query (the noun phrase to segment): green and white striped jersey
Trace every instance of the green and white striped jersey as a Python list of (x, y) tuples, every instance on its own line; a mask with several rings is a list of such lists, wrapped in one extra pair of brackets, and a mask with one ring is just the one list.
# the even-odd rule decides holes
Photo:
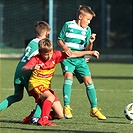
[(27, 47), (26, 48), (23, 55), (16, 68), (16, 70), (15, 75), (19, 75), (20, 76), (24, 74), (21, 72), (21, 68), (29, 61), (31, 57), (37, 54), (38, 54), (38, 41), (39, 43), (40, 39), (36, 38), (32, 40), (31, 40)]
[(89, 26), (85, 27), (87, 28), (83, 28), (79, 26), (78, 26), (75, 20), (71, 21), (69, 21), (64, 24), (63, 28), (62, 28), (58, 37), (58, 40), (63, 40), (67, 46), (68, 47), (72, 50), (75, 51), (73, 50), (78, 50), (80, 51), (85, 50), (86, 47), (89, 43), (89, 39), (91, 35), (91, 30)]

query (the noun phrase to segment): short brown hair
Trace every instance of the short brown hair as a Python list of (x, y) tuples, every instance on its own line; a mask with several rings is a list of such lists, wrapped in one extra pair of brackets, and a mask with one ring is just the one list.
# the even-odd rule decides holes
[(34, 29), (36, 36), (40, 36), (44, 34), (44, 32), (49, 31), (50, 31), (50, 26), (48, 25), (49, 24), (44, 21), (38, 21), (35, 25)]
[(53, 50), (53, 46), (51, 41), (47, 38), (43, 38), (45, 39), (41, 39), (38, 44), (39, 49), (39, 53), (47, 53)]
[(92, 11), (91, 7), (82, 5), (80, 5), (78, 10), (77, 11), (76, 17), (78, 18), (80, 14), (83, 14), (88, 13), (92, 15), (94, 17), (97, 15)]

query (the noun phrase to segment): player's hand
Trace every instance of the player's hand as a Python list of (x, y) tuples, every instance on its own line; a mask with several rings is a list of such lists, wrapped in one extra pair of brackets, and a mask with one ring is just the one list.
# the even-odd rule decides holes
[(96, 35), (97, 34), (93, 33), (90, 38), (89, 41), (91, 44), (95, 41), (96, 37)]
[(34, 66), (33, 69), (34, 70), (38, 70), (45, 64), (38, 64)]
[(99, 55), (100, 55), (98, 51), (94, 50), (96, 51), (91, 51), (93, 52), (92, 56), (93, 56), (98, 59), (99, 59)]
[(90, 57), (86, 57), (85, 55), (85, 61), (88, 62), (90, 61)]
[(73, 55), (72, 54), (72, 52), (70, 48), (66, 48), (65, 50), (64, 48), (64, 52), (69, 56)]

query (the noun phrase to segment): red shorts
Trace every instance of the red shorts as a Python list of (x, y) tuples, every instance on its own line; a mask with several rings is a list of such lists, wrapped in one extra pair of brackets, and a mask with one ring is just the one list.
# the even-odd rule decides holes
[[(37, 90), (33, 89), (29, 91), (31, 92), (30, 93), (35, 99), (36, 104), (37, 103), (42, 101), (40, 98), (40, 94), (35, 91)], [(50, 91), (55, 97), (55, 98), (54, 102), (59, 101), (59, 100), (56, 94), (53, 90), (49, 89), (45, 89), (44, 91), (43, 89), (43, 93), (46, 91)]]

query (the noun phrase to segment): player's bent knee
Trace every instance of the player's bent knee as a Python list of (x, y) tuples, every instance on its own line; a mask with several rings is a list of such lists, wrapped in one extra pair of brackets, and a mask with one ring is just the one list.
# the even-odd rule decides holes
[(15, 97), (17, 101), (21, 101), (23, 99), (23, 95), (15, 95)]
[(59, 115), (58, 118), (60, 119), (64, 118), (64, 114), (63, 113)]
[(83, 78), (84, 84), (86, 85), (94, 83), (93, 82), (91, 77), (87, 76)]

